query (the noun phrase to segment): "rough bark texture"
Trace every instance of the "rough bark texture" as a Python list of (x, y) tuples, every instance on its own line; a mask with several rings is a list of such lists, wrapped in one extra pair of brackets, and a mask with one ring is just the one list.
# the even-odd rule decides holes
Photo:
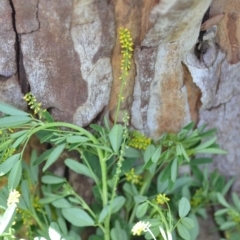
[[(134, 55), (124, 94), (125, 101), (120, 112), (119, 119), (121, 122), (123, 110), (127, 110), (131, 117), (131, 126), (155, 138), (165, 131), (177, 131), (185, 124), (192, 120), (218, 129), (218, 141), (221, 147), (228, 151), (228, 155), (214, 157), (214, 166), (227, 175), (240, 175), (240, 164), (238, 160), (240, 156), (240, 129), (239, 125), (240, 77), (239, 71), (240, 65), (240, 0), (160, 0), (56, 0), (0, 0), (0, 100), (27, 109), (22, 99), (24, 93), (31, 91), (53, 115), (58, 120), (73, 122), (84, 127), (107, 112), (112, 120), (115, 116), (117, 100), (121, 83), (119, 79), (121, 58), (118, 31), (119, 27), (127, 27), (131, 32), (134, 43)], [(210, 5), (209, 18), (213, 18), (201, 28), (208, 31), (201, 35), (203, 42), (197, 45), (202, 19)], [(238, 180), (235, 189), (240, 184)]]

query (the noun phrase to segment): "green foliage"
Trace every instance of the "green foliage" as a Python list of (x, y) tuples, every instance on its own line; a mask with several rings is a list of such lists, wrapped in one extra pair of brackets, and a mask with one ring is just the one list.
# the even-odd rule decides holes
[[(3, 111), (0, 104), (0, 110), (6, 114), (1, 119), (11, 118), (16, 120), (1, 126), (1, 132), (4, 137), (1, 142), (1, 176), (6, 176), (8, 180), (8, 189), (1, 190), (0, 194), (6, 194), (3, 199), (7, 200), (7, 195), (16, 189), (21, 193), (20, 199), (15, 201), (18, 205), (20, 217), (15, 217), (16, 211), (5, 205), (3, 216), (6, 220), (4, 225), (0, 224), (3, 234), (10, 236), (14, 231), (13, 221), (17, 220), (19, 226), (23, 223), (30, 222), (27, 231), (28, 236), (39, 235), (47, 239), (67, 237), (75, 231), (75, 235), (84, 228), (91, 226), (97, 228), (102, 239), (119, 239), (119, 234), (130, 240), (130, 233), (122, 229), (127, 225), (129, 229), (136, 220), (146, 220), (151, 225), (145, 235), (146, 239), (159, 236), (169, 239), (177, 234), (184, 239), (195, 239), (197, 235), (192, 233), (191, 229), (195, 227), (196, 223), (194, 216), (188, 217), (189, 213), (199, 214), (206, 205), (218, 200), (226, 209), (230, 206), (223, 197), (231, 186), (232, 180), (227, 185), (222, 176), (214, 172), (210, 174), (206, 171), (202, 172), (197, 166), (210, 162), (209, 158), (194, 159), (194, 154), (201, 152), (225, 153), (216, 146), (216, 137), (213, 137), (214, 131), (205, 131), (205, 126), (195, 130), (192, 123), (183, 128), (178, 134), (165, 134), (155, 141), (147, 139), (143, 134), (129, 133), (126, 116), (123, 125), (116, 124), (111, 128), (107, 126), (90, 125), (95, 132), (91, 132), (70, 123), (55, 122), (48, 116), (46, 120), (43, 113), (41, 121), (31, 115), (18, 110), (3, 103)], [(57, 161), (64, 150), (78, 152), (82, 162), (75, 159), (66, 158), (64, 162), (67, 167), (76, 173), (92, 179), (95, 184), (94, 196), (96, 197), (96, 202), (90, 205), (69, 186), (66, 178), (47, 172), (50, 166)], [(51, 143), (52, 147), (39, 156), (33, 153), (30, 163), (26, 164), (23, 160), (23, 153), (28, 142), (33, 135), (37, 136), (41, 143)], [(178, 170), (181, 165), (187, 165), (190, 169), (189, 176), (178, 176)], [(236, 227), (235, 222), (231, 221), (220, 226), (221, 230)], [(133, 148), (128, 146), (134, 136), (134, 144), (144, 142), (145, 147)], [(69, 233), (65, 226), (67, 221), (76, 228)], [(23, 117), (28, 120), (19, 122), (20, 117)], [(39, 171), (39, 164), (43, 164), (42, 171)], [(93, 235), (92, 239), (99, 239), (98, 235)], [(39, 173), (43, 174), (39, 183)], [(7, 149), (16, 149), (7, 153)], [(211, 139), (205, 142), (205, 138)], [(3, 206), (5, 201), (1, 200)], [(191, 171), (194, 177), (191, 177)], [(191, 200), (192, 210), (190, 205)]]
[[(121, 65), (121, 78), (122, 82), (116, 114), (115, 122), (112, 127), (105, 118), (103, 126), (92, 124), (90, 131), (73, 124), (62, 122), (55, 122), (49, 113), (43, 109), (31, 92), (24, 97), (30, 107), (34, 112), (34, 116), (4, 103), (0, 103), (0, 112), (4, 113), (0, 120), (0, 181), (5, 181), (0, 191), (0, 236), (9, 239), (14, 239), (16, 235), (24, 233), (23, 237), (30, 239), (55, 239), (80, 240), (80, 234), (88, 227), (94, 228), (95, 232), (88, 238), (92, 240), (127, 240), (132, 239), (132, 235), (139, 235), (144, 233), (144, 239), (159, 239), (170, 240), (174, 239), (195, 240), (199, 230), (196, 216), (206, 217), (206, 207), (221, 204), (224, 208), (217, 211), (215, 215), (217, 222), (222, 230), (226, 230), (233, 237), (240, 224), (240, 208), (238, 196), (233, 194), (232, 199), (234, 206), (228, 203), (224, 197), (233, 183), (233, 178), (228, 183), (225, 178), (216, 172), (210, 173), (206, 170), (201, 170), (200, 165), (211, 162), (211, 158), (195, 158), (196, 154), (202, 153), (215, 154), (226, 154), (216, 143), (215, 130), (206, 130), (204, 126), (194, 129), (194, 123), (189, 124), (181, 129), (179, 133), (166, 133), (154, 140), (135, 131), (131, 131), (128, 126), (129, 116), (123, 113), (123, 126), (116, 123), (121, 103), (124, 99), (122, 95), (130, 65), (132, 53), (132, 40), (128, 29), (120, 29), (120, 38), (123, 57)], [(51, 166), (57, 162), (64, 151), (70, 152), (74, 151), (79, 157), (75, 159), (66, 158), (63, 165), (83, 177), (89, 178), (93, 183), (92, 189), (94, 200), (90, 203), (77, 193), (68, 181), (67, 176), (59, 176), (50, 172)], [(30, 162), (26, 162), (24, 158), (24, 152), (32, 136), (39, 138), (40, 144), (47, 143), (50, 148), (38, 156), (36, 150), (32, 152)], [(190, 170), (186, 174), (179, 176), (179, 169), (182, 165)]]

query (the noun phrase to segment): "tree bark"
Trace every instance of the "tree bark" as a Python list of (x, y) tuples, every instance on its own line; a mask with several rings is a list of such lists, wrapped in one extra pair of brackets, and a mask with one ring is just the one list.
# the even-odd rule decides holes
[[(240, 175), (239, 151), (240, 139), (239, 115), (240, 87), (239, 61), (240, 57), (240, 21), (239, 17), (240, 7), (240, 0), (161, 0), (83, 0), (0, 0), (0, 100), (24, 109), (28, 108), (22, 98), (26, 92), (31, 91), (53, 115), (56, 119), (75, 123), (84, 126), (95, 121), (104, 114), (108, 113), (110, 119), (114, 119), (119, 91), (121, 83), (119, 79), (121, 58), (118, 31), (120, 27), (127, 27), (131, 32), (134, 43), (134, 54), (124, 93), (125, 100), (119, 115), (119, 122), (122, 118), (122, 112), (127, 110), (131, 118), (131, 126), (154, 138), (165, 132), (176, 132), (185, 124), (193, 120), (198, 124), (207, 123), (209, 127), (216, 127), (218, 131), (218, 141), (221, 147), (229, 152), (228, 155), (214, 157), (215, 166), (227, 176)], [(209, 8), (207, 21), (202, 28), (208, 32), (200, 32), (203, 17)]]

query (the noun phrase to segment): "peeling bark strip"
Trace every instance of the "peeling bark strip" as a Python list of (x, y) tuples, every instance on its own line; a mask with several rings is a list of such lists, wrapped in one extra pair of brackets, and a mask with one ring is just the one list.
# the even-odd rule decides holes
[(240, 61), (240, 30), (239, 32), (240, 24), (240, 1), (236, 0), (233, 0), (229, 2), (226, 2), (222, 0), (217, 1), (215, 0), (213, 2), (213, 7), (211, 11), (210, 10), (210, 14), (215, 15), (218, 13), (222, 13), (223, 12), (225, 13), (224, 17), (221, 21), (218, 26), (217, 39), (219, 39), (218, 43), (223, 51), (227, 53), (227, 59), (229, 63), (234, 64)]
[[(168, 131), (178, 131), (181, 126), (190, 121), (191, 117), (188, 100), (187, 90), (184, 81), (183, 71), (181, 61), (183, 61), (186, 55), (196, 43), (199, 34), (201, 21), (205, 12), (209, 8), (210, 0), (200, 1), (194, 0), (188, 1), (180, 0), (178, 1), (171, 1), (170, 7), (164, 12), (153, 10), (153, 14), (155, 14), (155, 21), (154, 26), (150, 29), (141, 43), (141, 48), (156, 48), (156, 58), (145, 70), (138, 59), (147, 59), (150, 63), (149, 58), (143, 56), (144, 52), (138, 52), (135, 61), (137, 66), (139, 65), (142, 70), (137, 73), (136, 82), (140, 79), (145, 79), (146, 72), (152, 73), (149, 91), (150, 92), (148, 102), (145, 101), (144, 107), (141, 107), (141, 97), (146, 91), (146, 84), (135, 86), (134, 99), (132, 111), (132, 125), (136, 120), (136, 126), (146, 133), (148, 132), (152, 137), (156, 137), (163, 132)], [(138, 107), (137, 111), (133, 107)], [(150, 70), (153, 66), (154, 71)], [(157, 8), (161, 5), (156, 5)], [(144, 112), (147, 112), (144, 117)]]
[(203, 31), (209, 30), (210, 29), (215, 25), (219, 24), (222, 19), (223, 19), (224, 15), (224, 13), (220, 13), (222, 14), (218, 14), (205, 21), (201, 26), (200, 30)]

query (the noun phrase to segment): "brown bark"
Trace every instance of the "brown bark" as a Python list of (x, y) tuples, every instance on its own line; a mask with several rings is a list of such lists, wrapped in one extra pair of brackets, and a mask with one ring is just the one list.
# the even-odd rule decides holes
[[(120, 83), (120, 49), (118, 37), (119, 27), (127, 27), (131, 32), (134, 42), (134, 53), (131, 69), (124, 92), (125, 101), (121, 110), (127, 110), (131, 117), (131, 126), (153, 137), (157, 137), (165, 131), (177, 131), (185, 124), (192, 120), (207, 123), (209, 127), (217, 127), (219, 143), (230, 154), (215, 157), (215, 165), (227, 175), (237, 175), (240, 171), (239, 157), (240, 131), (238, 118), (240, 113), (239, 103), (240, 99), (239, 76), (240, 40), (239, 21), (240, 4), (238, 0), (229, 1), (225, 0), (164, 0), (160, 1), (154, 0), (87, 0), (35, 0), (30, 2), (26, 0), (0, 0), (0, 100), (26, 109), (26, 103), (21, 99), (24, 93), (31, 90), (56, 119), (75, 123), (82, 126), (86, 126), (103, 113), (109, 112), (110, 117), (114, 118)], [(203, 16), (211, 3), (209, 18), (225, 15), (222, 19), (212, 20), (204, 25), (208, 31), (203, 37), (203, 43), (197, 44)], [(211, 28), (214, 21), (217, 25)], [(121, 121), (121, 113), (118, 120)]]

